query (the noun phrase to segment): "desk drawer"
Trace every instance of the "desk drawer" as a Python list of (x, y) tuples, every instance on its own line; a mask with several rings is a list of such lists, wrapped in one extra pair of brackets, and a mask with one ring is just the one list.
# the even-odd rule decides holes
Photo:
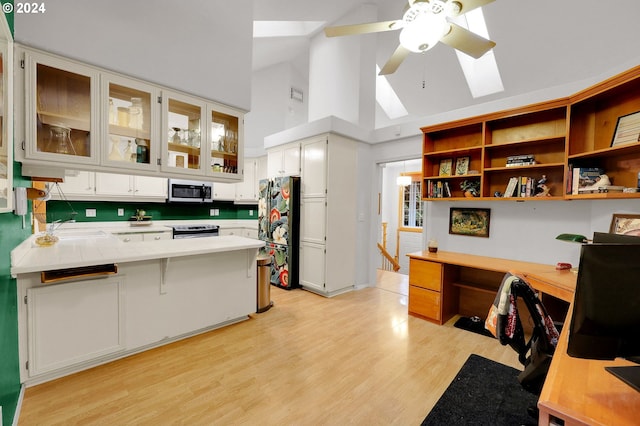
[(411, 258), (409, 265), (409, 284), (415, 286), (440, 292), (442, 288), (442, 275), (443, 265), (440, 263), (421, 260)]
[(440, 322), (441, 316), (441, 296), (439, 292), (433, 291), (411, 285), (409, 287), (409, 301), (408, 312), (417, 315)]

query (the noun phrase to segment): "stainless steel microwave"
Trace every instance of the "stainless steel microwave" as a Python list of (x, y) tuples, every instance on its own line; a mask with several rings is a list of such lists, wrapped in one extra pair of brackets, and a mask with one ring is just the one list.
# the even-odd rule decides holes
[(168, 179), (168, 202), (208, 203), (213, 202), (212, 196), (213, 194), (213, 182), (208, 182), (174, 179)]

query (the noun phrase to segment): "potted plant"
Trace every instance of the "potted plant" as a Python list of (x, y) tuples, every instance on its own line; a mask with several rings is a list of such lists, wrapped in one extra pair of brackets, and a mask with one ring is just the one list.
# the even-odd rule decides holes
[(480, 185), (480, 181), (476, 179), (472, 180), (465, 179), (460, 183), (460, 187), (464, 193), (465, 197), (477, 197), (481, 194), (479, 194)]

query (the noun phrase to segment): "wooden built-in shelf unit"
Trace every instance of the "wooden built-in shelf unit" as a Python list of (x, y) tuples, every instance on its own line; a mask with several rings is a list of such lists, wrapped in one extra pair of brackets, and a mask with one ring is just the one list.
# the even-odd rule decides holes
[[(619, 117), (640, 111), (640, 65), (569, 97), (421, 128), (423, 135), (423, 155), (422, 160), (423, 182), (423, 199), (431, 201), (444, 200), (540, 200), (640, 198), (640, 192), (633, 193), (611, 192), (580, 194), (571, 194), (567, 187), (574, 167), (601, 167), (611, 180), (612, 185), (637, 188), (640, 169), (640, 141), (611, 147)], [(550, 195), (542, 197), (495, 197), (495, 192), (504, 193), (511, 177), (527, 176), (539, 180), (544, 174)], [(455, 159), (470, 156), (469, 171), (476, 172), (463, 175), (439, 176), (440, 161), (450, 159)], [(429, 185), (435, 182), (446, 182), (451, 190), (451, 197), (437, 198), (429, 197)], [(480, 183), (479, 197), (466, 198), (459, 185), (465, 180), (476, 180)], [(533, 154), (536, 164), (507, 167), (507, 157)]]

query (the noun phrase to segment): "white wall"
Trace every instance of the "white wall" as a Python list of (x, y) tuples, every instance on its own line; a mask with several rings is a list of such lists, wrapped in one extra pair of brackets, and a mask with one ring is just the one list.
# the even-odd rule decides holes
[(253, 0), (211, 0), (198, 2), (199, 14), (192, 14), (193, 8), (181, 7), (179, 2), (164, 0), (144, 1), (136, 0), (83, 1), (73, 0), (56, 0), (46, 4), (46, 14), (15, 14), (15, 41), (58, 54), (207, 98), (245, 110), (251, 109), (252, 22)]
[[(309, 120), (314, 121), (330, 116), (338, 117), (367, 129), (373, 128), (375, 117), (375, 56), (376, 50), (375, 37), (326, 37), (323, 32), (313, 38), (310, 45), (309, 76), (310, 101), (309, 106)], [(363, 5), (341, 19), (346, 22), (374, 22), (377, 18), (377, 7), (373, 5)]]
[[(294, 69), (290, 63), (281, 63), (264, 69), (254, 73), (252, 79), (252, 110), (245, 115), (245, 152), (247, 156), (254, 157), (267, 154), (264, 148), (264, 137), (271, 134), (306, 123), (307, 119), (307, 102), (308, 86), (306, 82)], [(292, 86), (303, 91), (303, 103), (290, 99), (290, 91)]]
[[(428, 238), (437, 238), (441, 250), (549, 264), (560, 262), (568, 262), (577, 267), (580, 250), (579, 245), (555, 240), (556, 236), (561, 233), (575, 233), (584, 235), (590, 238), (595, 231), (608, 232), (613, 213), (629, 213), (640, 214), (640, 203), (637, 199), (618, 200), (527, 201), (523, 202), (509, 201), (471, 201), (451, 202), (447, 201), (425, 202), (426, 220), (422, 236), (423, 248)], [(490, 238), (471, 237), (449, 234), (449, 210), (452, 207), (491, 208)], [(421, 155), (421, 137), (415, 137), (392, 142), (372, 145), (371, 160), (373, 165)], [(374, 245), (369, 248), (369, 285), (375, 285), (375, 272), (380, 263), (377, 249)], [(382, 184), (382, 168), (373, 167), (371, 182), (372, 199), (376, 199)], [(371, 235), (379, 236), (381, 217), (372, 208)], [(396, 209), (397, 199), (389, 202)]]

